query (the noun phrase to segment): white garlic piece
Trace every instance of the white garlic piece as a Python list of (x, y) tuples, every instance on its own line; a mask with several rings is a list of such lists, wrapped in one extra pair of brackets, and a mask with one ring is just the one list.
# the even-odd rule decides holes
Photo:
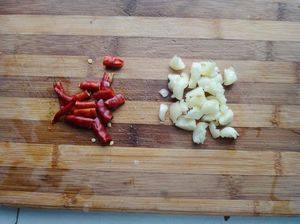
[(191, 98), (194, 96), (203, 96), (205, 95), (204, 91), (202, 87), (198, 87), (186, 93), (186, 99)]
[(189, 79), (189, 78), (188, 74), (184, 73), (183, 72), (180, 76), (180, 78), (176, 80), (174, 86), (173, 90), (173, 94), (174, 98), (178, 98), (176, 99), (180, 100), (183, 98), (184, 90), (188, 85)]
[(185, 68), (185, 64), (184, 63), (180, 57), (176, 55), (174, 55), (174, 56), (171, 60), (169, 65), (173, 70), (178, 71), (183, 70)]
[(219, 93), (224, 94), (225, 90), (222, 85), (222, 84), (211, 79), (211, 80), (208, 85), (204, 88), (204, 91), (209, 93), (210, 94), (215, 96), (216, 95)]
[(159, 114), (159, 118), (162, 122), (165, 121), (166, 114), (168, 110), (168, 106), (165, 104), (160, 104)]
[(199, 122), (196, 127), (196, 128), (193, 132), (193, 142), (199, 144), (201, 143), (202, 144), (204, 143), (206, 136), (206, 129), (208, 125), (207, 123), (203, 122)]
[(188, 112), (186, 116), (188, 118), (189, 118), (193, 119), (198, 120), (203, 116), (203, 112), (202, 111), (199, 107), (196, 106), (194, 107), (190, 110)]
[(192, 131), (195, 130), (196, 126), (196, 121), (193, 119), (187, 118), (182, 116), (178, 118), (175, 124), (175, 126), (179, 127), (180, 128), (188, 131)]
[(218, 120), (219, 116), (220, 118), (221, 113), (219, 112), (218, 112), (214, 114), (207, 114), (202, 117), (201, 120), (205, 122), (209, 122), (213, 121)]
[(221, 115), (218, 120), (221, 126), (222, 125), (226, 125), (230, 124), (233, 120), (233, 115), (234, 115), (232, 110), (231, 109), (227, 109), (227, 110), (221, 113)]
[(191, 72), (191, 77), (189, 81), (189, 88), (195, 88), (199, 79), (201, 78), (201, 63), (194, 62), (192, 63)]
[(182, 115), (182, 109), (180, 105), (180, 102), (178, 101), (176, 102), (171, 104), (170, 107), (170, 118), (173, 122), (174, 124), (177, 121), (178, 117)]
[(207, 87), (211, 81), (211, 79), (207, 77), (201, 77), (198, 82), (198, 86), (203, 88), (203, 89), (207, 88)]
[(201, 109), (204, 115), (205, 114), (214, 114), (218, 112), (219, 110), (219, 105), (218, 101), (214, 100), (206, 100), (203, 104), (201, 108)]
[(169, 80), (168, 85), (169, 90), (173, 91), (174, 86), (178, 79), (180, 79), (180, 75), (176, 74), (169, 74), (168, 77)]
[(159, 92), (161, 96), (165, 98), (166, 97), (169, 95), (169, 91), (163, 88), (163, 90), (162, 88)]
[(237, 131), (234, 128), (230, 127), (227, 127), (223, 128), (220, 132), (220, 136), (223, 138), (232, 138), (236, 139), (239, 135)]
[(237, 82), (237, 76), (233, 67), (231, 67), (229, 68), (224, 70), (224, 85), (227, 85), (225, 86), (233, 84), (236, 80)]
[(220, 105), (225, 105), (227, 101), (227, 99), (225, 97), (224, 93), (217, 93), (215, 96), (215, 97), (219, 102)]
[(214, 122), (210, 122), (209, 127), (210, 132), (213, 138), (217, 138), (220, 137), (220, 130), (216, 128), (216, 124)]
[(201, 75), (204, 76), (209, 77), (213, 77), (215, 75), (215, 71), (216, 63), (212, 61), (205, 61), (201, 62)]
[(189, 108), (192, 108), (196, 106), (198, 107), (202, 107), (202, 105), (206, 102), (206, 98), (203, 94), (203, 96), (194, 96), (190, 98), (187, 98), (186, 101)]

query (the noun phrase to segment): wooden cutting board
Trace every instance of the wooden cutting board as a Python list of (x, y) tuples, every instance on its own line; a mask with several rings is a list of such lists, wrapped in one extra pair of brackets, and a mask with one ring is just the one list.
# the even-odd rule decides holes
[[(229, 215), (233, 214), (260, 215), (300, 215), (300, 69), (300, 4), (299, 0), (233, 1), (141, 0), (124, 1), (44, 0), (40, 1), (28, 0), (20, 2), (5, 0), (0, 2), (0, 166), (0, 203), (13, 206), (21, 206), (94, 210), (110, 210)], [(192, 61), (204, 59), (215, 59), (222, 69), (231, 65), (236, 68), (239, 80), (225, 92), (235, 115), (233, 125), (241, 135), (236, 141), (219, 139), (214, 141), (208, 132), (205, 145), (193, 145), (190, 133), (171, 126), (169, 121), (160, 125), (157, 116), (160, 102), (171, 100), (161, 98), (158, 91), (167, 85), (168, 61), (175, 54), (179, 54), (190, 67)], [(116, 76), (113, 86), (117, 91), (125, 94), (128, 100), (124, 106), (116, 112), (110, 132), (115, 140), (114, 147), (102, 147), (90, 141), (93, 135), (90, 131), (77, 129), (61, 123), (51, 126), (50, 120), (59, 106), (51, 84), (60, 79), (71, 93), (78, 91), (78, 82), (87, 79), (99, 79), (102, 75), (101, 58), (107, 54), (119, 55), (125, 59), (126, 65)], [(89, 57), (95, 61), (91, 65), (86, 62)]]

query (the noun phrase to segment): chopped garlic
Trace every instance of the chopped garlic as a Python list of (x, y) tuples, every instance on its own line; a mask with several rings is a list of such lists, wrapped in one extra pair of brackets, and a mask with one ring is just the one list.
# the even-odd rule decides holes
[(201, 75), (204, 76), (209, 77), (213, 77), (215, 75), (215, 71), (216, 63), (212, 61), (203, 61), (205, 62), (201, 62)]
[(90, 59), (88, 59), (88, 63), (91, 64), (93, 63), (93, 61), (90, 57)]
[(114, 145), (114, 141), (110, 141), (109, 145), (111, 146)]
[(187, 104), (184, 100), (180, 100), (179, 104), (180, 104), (181, 109), (182, 113), (184, 113), (185, 114), (188, 110), (189, 109)]
[(220, 137), (220, 130), (216, 128), (216, 126), (214, 122), (210, 122), (209, 127), (210, 132), (213, 138), (216, 138)]
[(222, 85), (223, 84), (219, 84), (221, 83), (214, 81), (212, 78), (211, 80), (207, 86), (205, 88), (204, 86), (204, 91), (209, 93), (210, 94), (215, 96), (216, 95), (219, 93), (224, 94), (225, 91)]
[(203, 107), (202, 106), (205, 102), (206, 101), (206, 97), (204, 96), (194, 96), (190, 98), (188, 98), (186, 99), (188, 107), (191, 108), (195, 107), (195, 106), (199, 107)]
[(206, 133), (206, 129), (208, 125), (207, 123), (203, 122), (199, 122), (196, 127), (196, 128), (193, 132), (193, 142), (199, 144), (203, 144), (205, 139)]
[(165, 121), (165, 117), (168, 110), (168, 106), (165, 104), (160, 104), (159, 114), (159, 118), (162, 122)]
[(196, 106), (194, 107), (190, 110), (188, 112), (186, 116), (188, 118), (189, 118), (193, 119), (198, 120), (203, 116), (203, 112), (202, 111), (199, 107)]
[(216, 76), (212, 78), (212, 80), (217, 82), (221, 84), (223, 83), (223, 78), (221, 74), (217, 74)]
[(237, 82), (237, 77), (234, 69), (232, 68), (234, 67), (230, 67), (230, 68), (224, 70), (224, 85), (227, 85), (225, 86), (233, 84), (236, 80)]
[(192, 63), (191, 72), (191, 77), (189, 81), (189, 88), (195, 88), (199, 79), (201, 78), (201, 63), (194, 62)]
[(110, 121), (108, 124), (107, 122), (107, 127), (110, 127), (108, 128), (112, 127), (112, 125)]
[(208, 114), (204, 115), (201, 119), (202, 121), (209, 122), (217, 120), (221, 114), (219, 113), (221, 112), (218, 112), (214, 114)]
[(178, 101), (176, 102), (171, 104), (170, 107), (170, 117), (174, 124), (177, 120), (179, 116), (180, 116), (184, 113), (186, 113), (188, 109), (184, 101)]
[(227, 99), (225, 97), (224, 93), (217, 93), (215, 96), (215, 97), (219, 102), (220, 105), (225, 105), (227, 101)]
[(196, 121), (193, 119), (188, 118), (181, 116), (180, 116), (176, 122), (175, 125), (176, 126), (180, 128), (188, 131), (192, 131), (195, 130), (196, 126)]
[(204, 114), (214, 114), (218, 112), (219, 110), (219, 103), (215, 100), (206, 100), (203, 104), (201, 108), (201, 109), (203, 113)]
[(186, 99), (191, 98), (194, 96), (203, 96), (205, 95), (204, 91), (202, 87), (198, 87), (186, 93)]
[(222, 125), (227, 125), (232, 122), (233, 118), (233, 114), (234, 115), (232, 110), (230, 109), (225, 110), (227, 111), (221, 112), (221, 115), (218, 120), (221, 126)]
[(166, 97), (169, 95), (169, 91), (163, 88), (163, 90), (162, 88), (159, 92), (161, 96), (165, 98)]
[(181, 70), (183, 70), (185, 68), (185, 64), (183, 62), (181, 58), (176, 55), (171, 59), (170, 64), (169, 66), (174, 70), (176, 71)]
[(168, 85), (169, 90), (173, 91), (175, 84), (176, 82), (177, 84), (177, 80), (180, 79), (180, 75), (176, 74), (169, 74), (168, 77), (169, 80)]
[(200, 78), (198, 82), (198, 86), (203, 88), (203, 89), (207, 88), (207, 87), (211, 81), (211, 79), (207, 77), (203, 77), (201, 78)]
[(236, 139), (238, 135), (239, 136), (238, 132), (234, 129), (235, 128), (230, 127), (227, 127), (223, 128), (220, 132), (220, 136), (223, 138), (232, 138)]
[(179, 79), (176, 80), (175, 83), (173, 90), (173, 96), (179, 100), (183, 99), (184, 89), (188, 86), (189, 78), (188, 74), (184, 73), (182, 73)]

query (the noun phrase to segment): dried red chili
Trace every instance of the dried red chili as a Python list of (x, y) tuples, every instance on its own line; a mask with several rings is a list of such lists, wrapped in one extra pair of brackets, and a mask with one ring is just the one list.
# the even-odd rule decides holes
[(105, 125), (113, 119), (113, 117), (112, 113), (105, 105), (103, 100), (101, 98), (97, 103), (97, 111), (98, 115), (100, 118), (100, 119)]
[(96, 92), (92, 95), (93, 98), (97, 100), (101, 99), (106, 100), (114, 97), (115, 95), (115, 94), (112, 88), (110, 88), (106, 89), (100, 90)]
[(109, 99), (105, 101), (105, 105), (110, 109), (115, 109), (125, 103), (125, 98), (123, 94), (118, 94), (112, 98)]
[(82, 109), (75, 109), (73, 110), (73, 114), (77, 116), (80, 116), (88, 118), (96, 118), (97, 115), (96, 108), (86, 108)]
[(67, 105), (62, 107), (55, 115), (52, 121), (52, 125), (53, 124), (59, 121), (60, 118), (65, 115), (72, 111), (73, 108), (75, 104), (75, 100), (71, 100)]
[(102, 82), (96, 81), (84, 81), (79, 84), (79, 88), (83, 89), (84, 90), (88, 90), (94, 92), (99, 90), (100, 88), (100, 83)]
[(94, 121), (94, 119), (83, 117), (72, 115), (69, 115), (65, 116), (64, 120), (68, 123), (72, 124), (79, 127), (91, 129), (93, 125)]
[(86, 102), (82, 101), (76, 101), (75, 104), (75, 108), (79, 109), (90, 108), (96, 108), (96, 102), (94, 101), (90, 101)]
[(100, 118), (96, 118), (93, 123), (92, 127), (95, 134), (98, 139), (103, 145), (107, 145), (108, 144), (112, 141), (112, 137), (109, 134), (106, 127), (101, 122), (99, 119)]
[(119, 69), (123, 67), (124, 63), (124, 62), (120, 57), (114, 56), (105, 56), (103, 59), (103, 65), (108, 68), (117, 69)]

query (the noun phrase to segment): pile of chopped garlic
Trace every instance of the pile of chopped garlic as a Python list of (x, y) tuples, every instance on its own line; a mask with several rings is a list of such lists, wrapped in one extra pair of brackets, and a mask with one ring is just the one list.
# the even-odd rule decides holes
[[(168, 88), (172, 93), (171, 97), (177, 99), (178, 101), (171, 104), (169, 108), (169, 113), (171, 121), (179, 128), (189, 131), (193, 131), (193, 142), (200, 144), (204, 143), (206, 135), (206, 129), (208, 127), (213, 138), (232, 138), (236, 139), (239, 135), (237, 131), (231, 127), (225, 127), (233, 121), (233, 112), (226, 104), (225, 90), (223, 86), (232, 85), (237, 79), (236, 73), (232, 67), (225, 69), (223, 75), (220, 73), (219, 69), (214, 61), (203, 61), (201, 62), (193, 62), (191, 68), (190, 75), (184, 72), (180, 74), (168, 74)], [(176, 71), (182, 71), (186, 66), (180, 57), (175, 55), (170, 62), (170, 67)], [(167, 104), (160, 104), (159, 119), (163, 122), (165, 121), (168, 108)], [(219, 126), (223, 127), (222, 129), (218, 128)], [(184, 91), (188, 88), (188, 92)], [(165, 91), (164, 89), (160, 93)]]

